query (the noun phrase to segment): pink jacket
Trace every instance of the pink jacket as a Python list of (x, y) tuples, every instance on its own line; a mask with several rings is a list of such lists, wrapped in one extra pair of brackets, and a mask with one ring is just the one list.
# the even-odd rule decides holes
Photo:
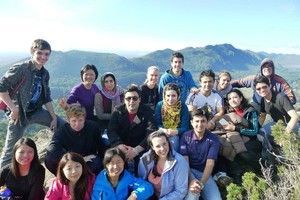
[[(47, 193), (45, 197), (45, 200), (68, 200), (72, 197), (71, 196), (69, 189), (69, 186), (65, 184), (61, 183), (61, 181), (56, 178), (56, 179), (53, 180), (52, 184)], [(87, 185), (87, 190), (85, 194), (85, 199), (88, 200), (90, 199), (93, 188), (93, 187), (95, 180), (95, 176), (93, 173), (93, 175), (89, 177)]]

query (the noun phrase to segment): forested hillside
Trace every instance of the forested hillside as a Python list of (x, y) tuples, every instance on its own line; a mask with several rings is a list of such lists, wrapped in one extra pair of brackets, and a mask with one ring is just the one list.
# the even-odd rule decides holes
[[(59, 109), (57, 105), (57, 98), (60, 96), (68, 95), (72, 87), (81, 81), (80, 76), (80, 70), (86, 63), (93, 64), (98, 68), (100, 75), (107, 71), (111, 71), (116, 75), (118, 84), (124, 87), (133, 82), (140, 84), (145, 80), (145, 74), (148, 67), (152, 65), (157, 65), (162, 73), (170, 67), (170, 57), (174, 50), (168, 49), (155, 51), (141, 57), (127, 58), (111, 53), (99, 53), (75, 50), (66, 52), (57, 51), (53, 51), (49, 61), (46, 66), (50, 73), (51, 78), (50, 83), (52, 95), (58, 113), (63, 114), (62, 110)], [(259, 65), (262, 59), (266, 57), (270, 57), (274, 60), (275, 64), (276, 73), (284, 77), (294, 89), (298, 98), (298, 103), (300, 98), (299, 89), (300, 80), (299, 71), (300, 55), (272, 54), (261, 52), (255, 52), (248, 50), (240, 50), (229, 44), (224, 44), (220, 45), (210, 45), (203, 47), (199, 47), (195, 48), (189, 47), (179, 50), (185, 57), (185, 63), (184, 68), (191, 71), (196, 82), (198, 83), (198, 77), (200, 72), (205, 69), (212, 69), (217, 73), (222, 70), (227, 70), (232, 74), (234, 79), (238, 79), (247, 75), (253, 74), (259, 72)], [(2, 143), (5, 138), (6, 128), (6, 122), (2, 111), (0, 114), (0, 140), (0, 149), (2, 149)], [(25, 58), (16, 61), (10, 64), (0, 65), (0, 74), (2, 75), (13, 63), (29, 59)], [(34, 126), (26, 132), (31, 133), (40, 128)], [(100, 88), (99, 77), (96, 83)], [(299, 111), (299, 102), (296, 106)]]
[[(108, 71), (115, 73), (119, 85), (124, 87), (132, 82), (140, 84), (145, 80), (145, 73), (148, 66), (155, 65), (159, 67), (162, 73), (170, 67), (170, 57), (174, 50), (169, 49), (165, 49), (152, 52), (144, 56), (133, 58), (127, 58), (111, 53), (100, 53), (74, 50), (66, 52), (57, 51), (53, 51), (50, 59), (46, 66), (50, 73), (51, 77), (50, 83), (52, 87), (52, 95), (55, 99), (59, 95), (68, 94), (70, 90), (76, 83), (80, 82), (80, 70), (82, 66), (88, 63), (93, 64), (98, 68), (100, 75)], [(269, 54), (262, 52), (257, 53), (249, 50), (241, 50), (236, 48), (229, 44), (224, 44), (220, 45), (210, 45), (203, 47), (199, 47), (195, 48), (189, 47), (179, 50), (185, 57), (185, 63), (184, 68), (190, 70), (196, 81), (200, 72), (205, 69), (212, 69), (216, 72), (223, 70), (227, 70), (232, 74), (234, 78), (240, 78), (246, 75), (258, 72), (260, 62), (263, 58), (268, 57), (274, 59), (276, 66), (276, 73), (280, 74), (291, 82), (297, 82), (299, 78), (293, 68), (298, 67), (300, 62), (300, 55)], [(3, 66), (0, 65), (0, 74), (3, 74), (13, 64), (8, 64)], [(96, 84), (100, 85), (98, 79)], [(25, 57), (23, 60), (29, 59)]]

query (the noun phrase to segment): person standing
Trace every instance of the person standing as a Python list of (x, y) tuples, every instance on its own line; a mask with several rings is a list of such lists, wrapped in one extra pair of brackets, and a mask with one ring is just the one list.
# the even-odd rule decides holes
[[(42, 39), (37, 39), (33, 41), (30, 51), (32, 57), (31, 60), (13, 65), (3, 76), (0, 81), (0, 97), (5, 104), (7, 105), (6, 114), (9, 120), (7, 129), (7, 133), (4, 147), (2, 153), (0, 164), (0, 168), (2, 168), (10, 163), (12, 156), (12, 150), (15, 143), (22, 137), (27, 126), (34, 123), (46, 126), (53, 130), (63, 125), (66, 122), (56, 115), (54, 111), (50, 94), (49, 80), (50, 78), (49, 73), (44, 66), (47, 62), (51, 53), (51, 47), (49, 43)], [(19, 84), (23, 77), (24, 74), (25, 79), (18, 91), (17, 95), (12, 100), (7, 92), (10, 92)], [(46, 106), (46, 111), (42, 106)]]
[(162, 100), (163, 98), (163, 92), (164, 86), (168, 83), (175, 83), (180, 87), (181, 93), (180, 99), (182, 103), (186, 103), (185, 102), (189, 93), (196, 93), (199, 91), (198, 90), (191, 74), (189, 71), (183, 69), (184, 61), (184, 57), (181, 53), (177, 52), (176, 52), (172, 54), (171, 61), (171, 69), (167, 70), (162, 76), (160, 79), (158, 88), (159, 94), (159, 99)]
[(154, 111), (155, 107), (159, 100), (158, 89), (159, 71), (158, 67), (154, 66), (153, 66), (148, 67), (148, 68), (145, 82), (140, 86), (141, 88), (141, 104), (149, 105)]

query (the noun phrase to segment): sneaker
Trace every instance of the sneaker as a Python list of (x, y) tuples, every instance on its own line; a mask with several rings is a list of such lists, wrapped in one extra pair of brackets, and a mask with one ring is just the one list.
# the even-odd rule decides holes
[(214, 179), (217, 183), (217, 184), (221, 186), (226, 187), (231, 183), (233, 182), (233, 179), (231, 177), (227, 176), (225, 172), (220, 172), (216, 173), (213, 177)]

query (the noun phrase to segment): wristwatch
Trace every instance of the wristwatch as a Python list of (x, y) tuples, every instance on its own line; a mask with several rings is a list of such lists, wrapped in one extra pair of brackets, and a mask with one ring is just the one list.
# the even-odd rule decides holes
[(139, 151), (137, 147), (136, 147), (134, 148), (133, 149), (134, 153), (137, 155), (139, 155)]
[(200, 181), (201, 190), (205, 189), (204, 188), (204, 183), (203, 183)]

